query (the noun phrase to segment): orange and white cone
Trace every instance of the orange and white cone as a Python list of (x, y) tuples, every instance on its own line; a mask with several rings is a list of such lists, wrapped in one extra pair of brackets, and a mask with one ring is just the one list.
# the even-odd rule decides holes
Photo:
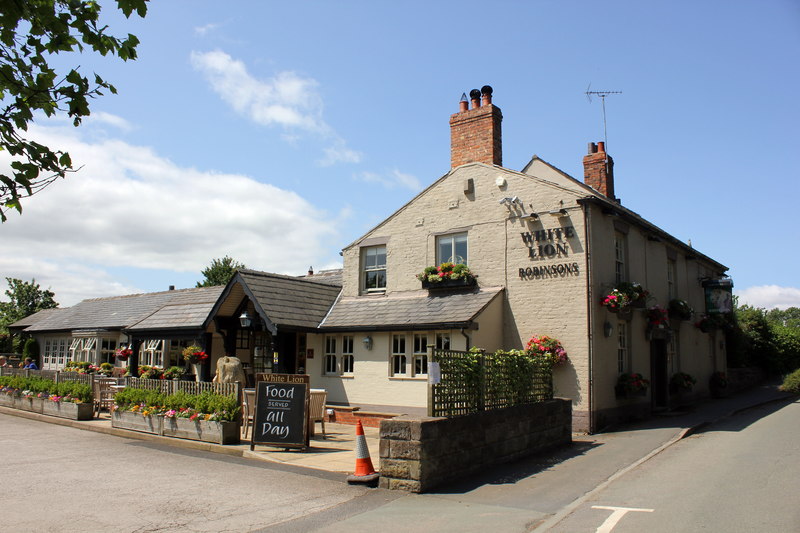
[(356, 428), (356, 461), (355, 472), (347, 477), (348, 484), (349, 483), (376, 484), (380, 475), (374, 470), (361, 421), (358, 420)]

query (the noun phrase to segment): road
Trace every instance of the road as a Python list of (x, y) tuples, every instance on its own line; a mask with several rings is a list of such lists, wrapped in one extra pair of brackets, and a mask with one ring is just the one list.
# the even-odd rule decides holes
[(798, 503), (800, 483), (800, 402), (796, 401), (787, 405), (770, 405), (752, 409), (708, 427), (705, 431), (684, 439), (618, 479), (587, 500), (574, 513), (549, 531), (570, 533), (612, 531), (616, 533), (643, 532), (654, 533), (707, 532), (800, 532), (800, 507)]
[[(0, 448), (4, 457), (0, 463), (0, 531), (29, 532), (121, 532), (170, 531), (195, 532), (251, 531), (303, 516), (314, 516), (325, 510), (332, 510), (329, 514), (362, 512), (402, 495), (384, 491), (374, 493), (367, 489), (342, 483), (342, 476), (292, 467), (158, 445), (138, 440), (117, 437), (0, 414)], [(350, 504), (344, 510), (334, 511), (344, 503)]]
[[(800, 489), (800, 402), (771, 403), (731, 417), (681, 441), (609, 482), (605, 473), (627, 466), (626, 457), (646, 455), (670, 428), (640, 428), (596, 442), (589, 436), (559, 453), (496, 467), (491, 474), (423, 495), (347, 486), (339, 475), (188, 450), (0, 415), (2, 501), (0, 531), (45, 531), (59, 532), (232, 531), (348, 533), (439, 532), (516, 532), (539, 531), (603, 533), (723, 531), (727, 532), (800, 531), (800, 516), (796, 497)], [(554, 517), (567, 515), (553, 526)]]

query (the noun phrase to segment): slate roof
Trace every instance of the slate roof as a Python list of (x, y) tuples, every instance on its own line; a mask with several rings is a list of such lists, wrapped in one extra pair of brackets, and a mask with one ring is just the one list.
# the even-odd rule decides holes
[(56, 313), (67, 311), (70, 308), (52, 308), (50, 309), (45, 309), (28, 316), (7, 326), (10, 330), (19, 330), (21, 331), (47, 318)]
[(239, 270), (228, 287), (237, 282), (244, 283), (246, 289), (269, 320), (277, 326), (316, 329), (337, 298), (341, 290), (339, 285), (315, 281), (313, 277), (295, 277), (250, 270)]
[(465, 327), (499, 294), (503, 291), (502, 287), (480, 289), (472, 292), (430, 293), (426, 291), (416, 291), (375, 297), (369, 296), (343, 298), (338, 301), (320, 326), (321, 330), (337, 330), (354, 329), (365, 330), (420, 329), (427, 329), (453, 327)]
[[(195, 315), (204, 309), (208, 312), (225, 287), (213, 287), (177, 290), (102, 298), (84, 300), (76, 305), (44, 317), (25, 329), (26, 332), (64, 331), (86, 329), (123, 329), (140, 323), (166, 306), (181, 306), (184, 317), (180, 322), (185, 326), (201, 327), (206, 316), (192, 324), (187, 324), (186, 317)], [(165, 310), (163, 315), (148, 321), (150, 325), (161, 324), (165, 326), (176, 323), (175, 313)]]

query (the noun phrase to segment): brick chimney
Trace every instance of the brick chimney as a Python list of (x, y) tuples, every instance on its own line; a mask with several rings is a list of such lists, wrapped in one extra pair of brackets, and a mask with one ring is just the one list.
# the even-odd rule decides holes
[(589, 143), (588, 154), (583, 158), (584, 172), (584, 180), (585, 184), (611, 199), (615, 199), (614, 188), (613, 165), (613, 160), (605, 151), (604, 142)]
[(486, 84), (481, 90), (473, 89), (470, 93), (472, 108), (470, 109), (466, 94), (463, 94), (459, 106), (459, 112), (450, 117), (451, 136), (451, 164), (452, 168), (471, 162), (479, 162), (501, 166), (502, 160), (501, 126), (502, 118), (501, 110), (492, 104), (492, 88)]

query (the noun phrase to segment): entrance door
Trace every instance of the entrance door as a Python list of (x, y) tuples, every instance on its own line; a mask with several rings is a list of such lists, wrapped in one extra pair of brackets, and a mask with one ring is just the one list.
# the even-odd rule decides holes
[(279, 355), (277, 363), (273, 371), (275, 373), (294, 374), (297, 370), (296, 347), (296, 332), (283, 332), (279, 331), (277, 335), (277, 350)]
[(666, 409), (668, 406), (668, 379), (667, 348), (666, 341), (662, 339), (654, 339), (650, 341), (651, 361), (651, 377), (652, 397), (653, 407), (656, 409)]

